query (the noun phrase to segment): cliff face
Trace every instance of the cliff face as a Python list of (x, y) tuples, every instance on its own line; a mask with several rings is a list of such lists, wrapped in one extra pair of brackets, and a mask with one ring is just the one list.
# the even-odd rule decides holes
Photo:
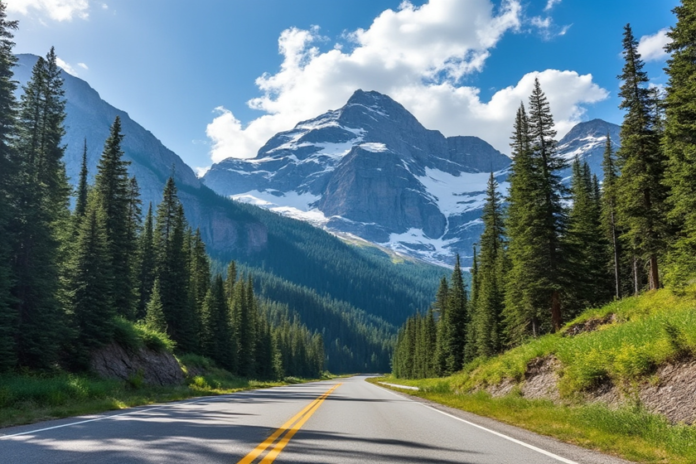
[(157, 352), (144, 348), (134, 351), (125, 349), (116, 343), (112, 343), (94, 352), (91, 358), (90, 367), (93, 372), (104, 378), (131, 381), (135, 378), (141, 378), (145, 384), (156, 386), (168, 386), (182, 384), (185, 378), (184, 373), (174, 356), (166, 351)]
[[(101, 99), (100, 95), (86, 82), (62, 71), (66, 101), (65, 135), (63, 141), (67, 148), (64, 157), (67, 173), (73, 186), (78, 182), (84, 144), (86, 141), (88, 167), (92, 182), (97, 171), (97, 165), (111, 126), (117, 115), (121, 118), (124, 137), (122, 144), (125, 160), (130, 162), (129, 173), (137, 178), (145, 213), (150, 203), (155, 206), (161, 201), (162, 193), (167, 178), (173, 174), (179, 190), (179, 196), (184, 206), (188, 221), (194, 229), (200, 228), (203, 239), (213, 254), (245, 256), (265, 248), (267, 240), (265, 226), (247, 215), (241, 214), (232, 202), (220, 198), (202, 184), (190, 167), (183, 162), (180, 157), (166, 147), (150, 132), (131, 119), (127, 113), (118, 109)], [(18, 55), (18, 63), (14, 70), (20, 88), (28, 82), (37, 57), (33, 55)]]

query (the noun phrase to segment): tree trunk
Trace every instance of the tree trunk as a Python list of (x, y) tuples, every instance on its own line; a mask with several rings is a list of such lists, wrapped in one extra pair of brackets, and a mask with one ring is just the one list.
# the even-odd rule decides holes
[(619, 256), (618, 243), (615, 222), (614, 216), (614, 212), (612, 210), (611, 217), (612, 239), (614, 266), (615, 288), (615, 293), (616, 299), (621, 299), (621, 293), (619, 261)]
[(633, 266), (634, 288), (634, 295), (638, 297), (640, 290), (639, 275), (639, 271), (638, 260), (636, 256), (634, 256), (633, 259)]
[(650, 257), (650, 280), (649, 284), (651, 290), (656, 290), (660, 288), (660, 282), (657, 255), (653, 254)]
[(562, 324), (561, 303), (560, 296), (557, 290), (552, 293), (551, 310), (552, 321), (554, 332), (560, 331)]

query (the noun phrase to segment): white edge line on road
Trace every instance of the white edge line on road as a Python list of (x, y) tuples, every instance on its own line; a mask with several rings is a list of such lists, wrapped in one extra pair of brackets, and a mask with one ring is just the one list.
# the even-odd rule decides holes
[[(250, 391), (242, 391), (226, 395), (214, 396), (208, 396), (191, 401), (180, 401), (152, 407), (137, 407), (123, 413), (108, 415), (104, 415), (96, 418), (49, 427), (12, 434), (4, 435), (0, 435), (0, 440), (18, 436), (35, 434), (41, 432), (93, 422), (104, 420), (127, 415), (147, 412), (168, 407), (173, 407), (198, 403), (205, 401), (223, 400), (231, 396), (235, 396), (255, 392), (256, 390)], [(282, 388), (283, 386), (274, 388)]]
[[(408, 399), (429, 409), (464, 423), (495, 435), (547, 456), (566, 464), (579, 464), (578, 462), (569, 460), (532, 445), (487, 428), (471, 422), (435, 408), (420, 402), (410, 399)], [(389, 390), (385, 390), (391, 393), (402, 398), (403, 396)]]
[[(152, 407), (137, 407), (121, 414), (104, 415), (96, 418), (49, 427), (12, 434), (4, 435), (0, 435), (0, 440), (13, 437), (35, 434), (41, 432), (93, 422), (143, 412), (147, 412), (168, 407), (173, 407), (198, 403), (205, 401), (219, 401), (234, 396), (254, 393), (259, 390), (248, 390), (229, 394), (228, 395), (208, 396), (189, 401), (184, 400)], [(271, 388), (278, 388), (292, 387), (296, 386), (292, 384)]]

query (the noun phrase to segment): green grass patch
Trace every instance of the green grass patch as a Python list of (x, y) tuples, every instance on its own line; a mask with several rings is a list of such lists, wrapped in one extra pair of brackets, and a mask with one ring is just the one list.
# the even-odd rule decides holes
[(144, 348), (159, 352), (164, 351), (173, 351), (176, 345), (174, 341), (169, 338), (167, 334), (153, 330), (142, 322), (134, 323), (120, 317), (118, 317), (113, 320), (114, 328), (113, 340), (126, 349), (136, 350)]

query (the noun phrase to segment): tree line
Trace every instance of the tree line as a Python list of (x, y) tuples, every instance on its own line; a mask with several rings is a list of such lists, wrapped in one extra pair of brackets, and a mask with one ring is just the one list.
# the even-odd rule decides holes
[(247, 377), (318, 376), (323, 370), (325, 354), (321, 334), (311, 332), (297, 320), (281, 320), (273, 326), (269, 309), (255, 295), (251, 276), (237, 275), (235, 262), (230, 263), (225, 276), (211, 274), (211, 263), (199, 232), (188, 225), (172, 176), (166, 183), (162, 200), (155, 209), (150, 204), (144, 219), (137, 180), (128, 175), (128, 162), (123, 159), (121, 123), (117, 116), (106, 141), (93, 182), (90, 186), (85, 145), (78, 187), (70, 188), (63, 161), (65, 106), (63, 84), (54, 49), (37, 61), (18, 103), (15, 98), (13, 34), (18, 22), (6, 20), (6, 5), (0, 1), (0, 238), (0, 372), (18, 368), (87, 370), (91, 352), (113, 341), (116, 317), (168, 334), (180, 352), (205, 355), (234, 374)]
[(696, 144), (696, 110), (692, 104), (696, 97), (696, 3), (685, 2), (674, 10), (678, 23), (668, 34), (672, 41), (666, 48), (671, 54), (666, 71), (670, 79), (664, 93), (651, 86), (630, 25), (625, 26), (623, 41), (624, 68), (621, 75), (620, 108), (625, 111), (621, 131), (621, 146), (616, 152), (607, 133), (602, 184), (584, 161), (573, 159), (570, 186), (564, 184), (561, 174), (568, 162), (559, 155), (551, 107), (537, 79), (527, 107), (523, 103), (516, 114), (511, 144), (513, 160), (510, 170), (508, 195), (503, 199), (493, 173), (489, 179), (483, 215), (484, 230), (474, 254), (469, 300), (463, 298), (458, 260), (450, 283), (444, 280), (430, 311), (410, 318), (399, 332), (392, 368), (396, 376), (417, 378), (449, 375), (475, 359), (489, 357), (522, 343), (528, 338), (556, 331), (585, 309), (666, 285), (678, 292), (693, 284), (696, 273)]

